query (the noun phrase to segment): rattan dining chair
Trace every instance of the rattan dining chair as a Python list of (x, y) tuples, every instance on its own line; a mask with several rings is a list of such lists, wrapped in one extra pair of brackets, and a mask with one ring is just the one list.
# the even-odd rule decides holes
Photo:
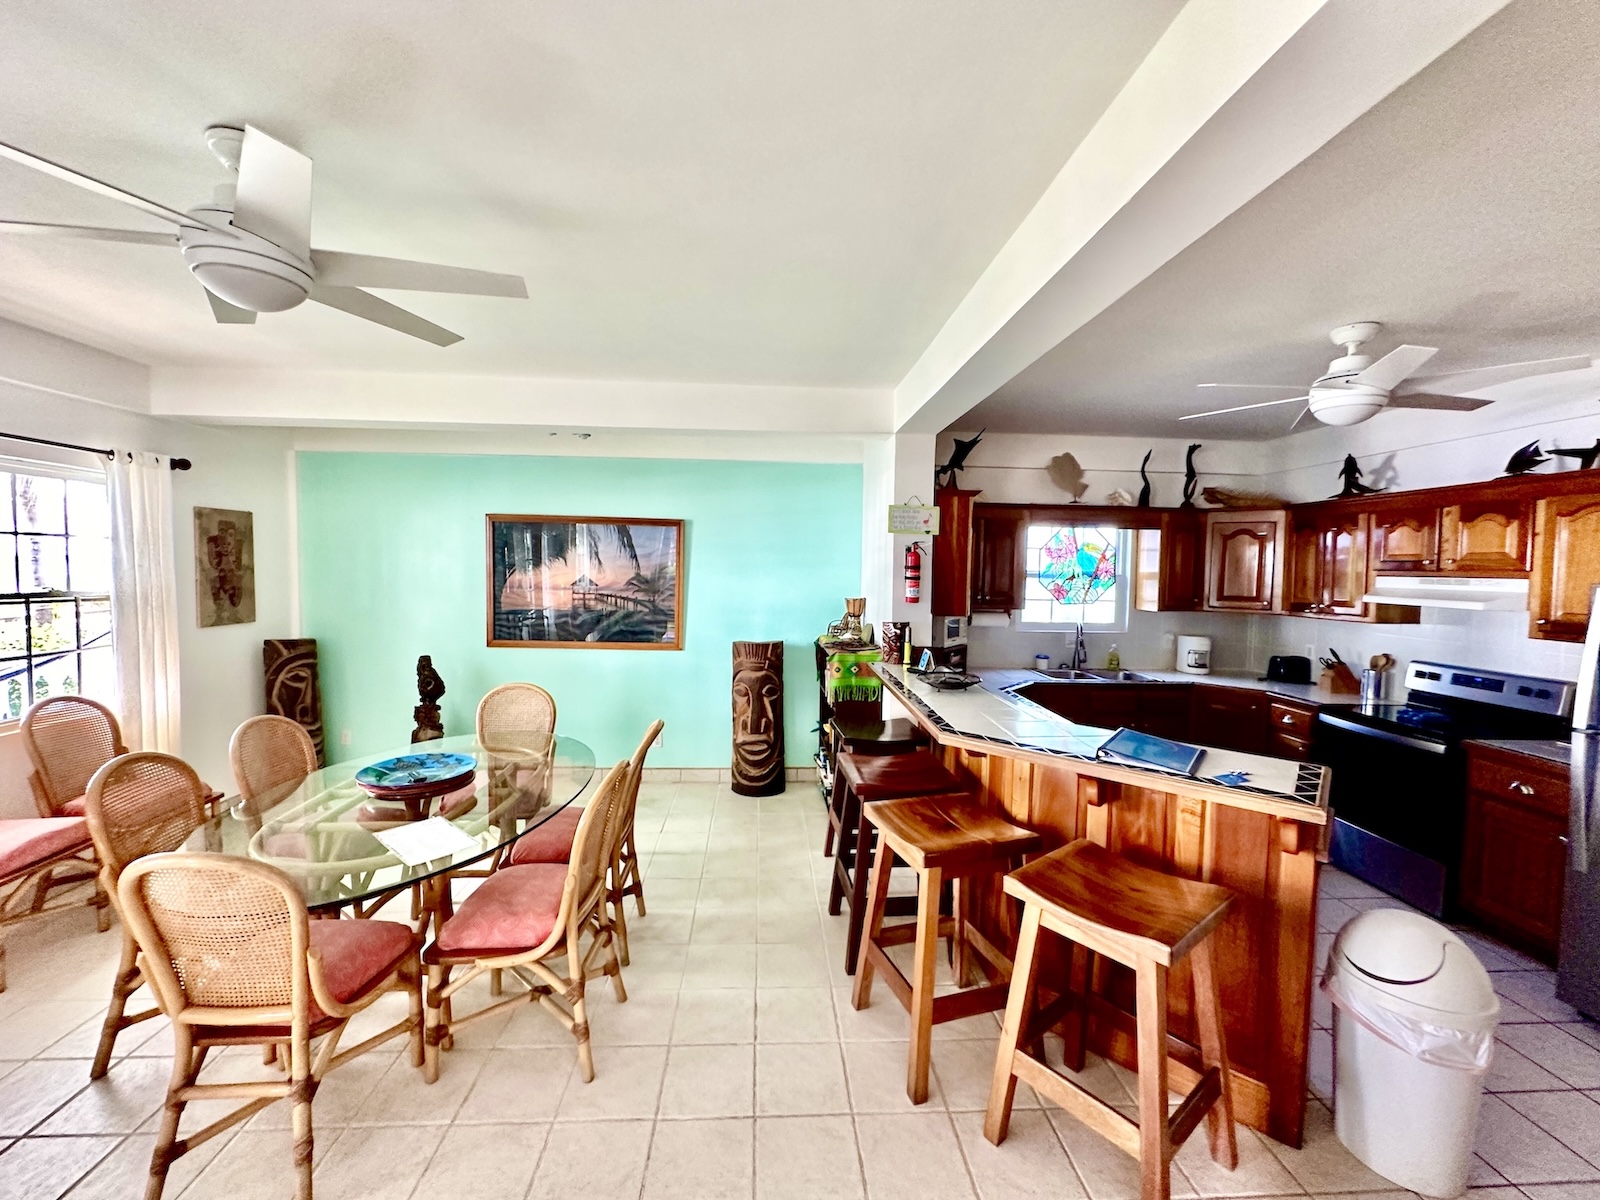
[[(422, 1064), (420, 972), (415, 934), (403, 923), (373, 920), (309, 920), (305, 901), (288, 875), (269, 865), (219, 854), (167, 853), (142, 857), (123, 869), (118, 888), (120, 908), (138, 943), (143, 970), (173, 1027), (174, 1062), (146, 1191), (146, 1200), (159, 1200), (171, 1162), (279, 1099), (290, 1099), (298, 1200), (311, 1200), (313, 1156), (312, 1102), (319, 1083), (328, 1071), (398, 1036), (410, 1034), (413, 1065)], [(236, 1045), (274, 1046), (287, 1061), (287, 1075), (257, 1081), (201, 1083), (197, 1080), (210, 1049)], [(337, 1047), (349, 1020), (390, 991), (403, 991), (410, 997), (409, 1016), (341, 1053)], [(241, 1099), (244, 1104), (181, 1140), (176, 1137), (184, 1108), (191, 1101)]]
[[(118, 879), (129, 864), (147, 854), (178, 850), (206, 818), (204, 802), (208, 790), (190, 766), (178, 758), (163, 753), (145, 752), (120, 756), (103, 765), (88, 782), (85, 814), (100, 865), (101, 886), (116, 905)], [(105, 1075), (120, 1031), (161, 1014), (157, 1006), (127, 1015), (127, 1001), (145, 980), (138, 964), (138, 947), (124, 919), (121, 956), (90, 1077), (97, 1080)]]
[[(625, 895), (633, 895), (639, 916), (645, 915), (642, 880), (635, 841), (634, 828), (637, 802), (646, 756), (663, 729), (665, 723), (658, 719), (649, 727), (630, 761), (626, 791), (616, 817), (618, 824), (612, 839), (613, 851), (610, 859), (607, 890), (622, 966), (629, 963), (626, 920), (622, 905)], [(570, 859), (578, 823), (585, 810), (569, 806), (513, 843), (507, 862), (511, 865), (530, 863), (564, 863)]]
[(246, 720), (237, 727), (230, 741), (229, 758), (236, 785), (249, 813), (257, 818), (292, 794), (307, 777), (319, 769), (315, 746), (306, 730), (298, 723), (286, 717), (274, 715), (259, 715)]
[(82, 816), (88, 783), (94, 772), (111, 759), (127, 753), (116, 717), (106, 705), (82, 696), (59, 696), (40, 700), (23, 715), (19, 729), (23, 745), (32, 765), (29, 782), (40, 817)]
[(547, 800), (553, 762), (550, 743), (555, 733), (557, 709), (552, 695), (532, 683), (516, 682), (495, 687), (480, 700), (475, 717), (476, 740), (485, 753), (489, 802), (492, 812), (515, 800), (524, 809), (537, 808)]
[[(536, 1002), (572, 1033), (577, 1045), (580, 1071), (585, 1081), (593, 1080), (594, 1069), (584, 997), (587, 978), (600, 974), (610, 976), (617, 1001), (626, 1000), (607, 902), (606, 874), (627, 788), (630, 764), (624, 759), (611, 769), (581, 818), (569, 863), (534, 863), (504, 867), (494, 872), (463, 901), (422, 955), (429, 974), (426, 1005), (425, 1072), (430, 1083), (438, 1077), (440, 1053), (457, 1028), (523, 1002)], [(459, 1018), (451, 1013), (451, 999), (476, 978), (499, 971), (512, 976), (527, 989)], [(565, 960), (564, 975), (548, 965), (558, 957)]]

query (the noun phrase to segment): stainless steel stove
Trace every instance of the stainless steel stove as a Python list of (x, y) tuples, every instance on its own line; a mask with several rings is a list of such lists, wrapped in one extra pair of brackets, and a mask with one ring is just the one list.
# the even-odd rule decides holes
[(1574, 683), (1416, 660), (1406, 670), (1406, 701), (1324, 706), (1314, 729), (1312, 758), (1333, 768), (1331, 802), (1336, 816), (1330, 859), (1337, 866), (1434, 915), (1445, 916), (1453, 902), (1465, 815), (1465, 762), (1461, 742), (1478, 738), (1540, 740), (1570, 734)]

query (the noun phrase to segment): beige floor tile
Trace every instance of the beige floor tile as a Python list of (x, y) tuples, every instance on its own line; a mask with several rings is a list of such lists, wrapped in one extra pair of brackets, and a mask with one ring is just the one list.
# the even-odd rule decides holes
[(783, 944), (817, 943), (820, 933), (817, 916), (814, 910), (796, 911), (788, 906), (774, 906), (763, 904), (758, 907), (756, 918), (756, 939), (758, 943)]
[(1358, 1161), (1335, 1136), (1331, 1111), (1321, 1104), (1311, 1103), (1307, 1106), (1303, 1144), (1298, 1150), (1268, 1139), (1263, 1143), (1283, 1164), (1300, 1185), (1313, 1194), (1344, 1191), (1380, 1192), (1393, 1190), (1393, 1185)]
[(832, 994), (829, 988), (758, 988), (756, 992), (756, 1020), (757, 1040), (761, 1042), (835, 1042), (839, 1039), (837, 1023), (834, 1016)]
[(1314, 1095), (1326, 1102), (1332, 1102), (1334, 1091), (1334, 1043), (1332, 1031), (1323, 1029), (1313, 1029), (1310, 1036), (1307, 1072), (1309, 1088)]
[(758, 885), (754, 877), (729, 876), (723, 877), (707, 874), (702, 880), (697, 904), (699, 909), (731, 908), (753, 912), (757, 905)]
[(1600, 1049), (1600, 1022), (1584, 1020), (1579, 1022), (1563, 1023), (1560, 1027), (1565, 1031), (1590, 1046)]
[[(97, 1051), (104, 1024), (102, 1011), (96, 1013), (33, 1057), (40, 1058), (93, 1058)], [(120, 1031), (114, 1043), (113, 1056), (118, 1057), (127, 1055), (166, 1025), (165, 1017), (157, 1016), (147, 1021)], [(141, 1011), (152, 1005), (145, 992), (141, 991), (129, 1006), (130, 1010)]]
[(557, 1122), (652, 1118), (656, 1111), (667, 1054), (666, 1046), (596, 1048), (595, 1054), (595, 1079), (586, 1083), (575, 1068), (570, 1074), (556, 1114)]
[(170, 1064), (154, 1059), (129, 1059), (116, 1062), (106, 1076), (89, 1083), (87, 1065), (81, 1061), (73, 1064), (82, 1067), (86, 1086), (74, 1098), (39, 1127), (38, 1133), (47, 1135), (124, 1134), (137, 1130), (143, 1121), (163, 1105), (171, 1073)]
[(736, 907), (697, 907), (690, 939), (692, 945), (747, 945), (756, 943), (757, 919), (754, 910)]
[(1586, 1161), (1500, 1097), (1490, 1096), (1484, 1098), (1476, 1146), (1478, 1154), (1492, 1167), (1513, 1184), (1560, 1182), (1600, 1181), (1600, 1167)]
[[(897, 1114), (919, 1111), (922, 1106), (913, 1105), (907, 1094), (907, 1045), (902, 1041), (897, 1043), (883, 1042), (846, 1043), (843, 1048), (852, 1107), (856, 1113)], [(943, 1108), (944, 1098), (937, 1073), (930, 1072), (927, 1104), (936, 1109)]]
[(675, 1022), (670, 1036), (673, 1045), (705, 1044), (745, 1044), (755, 1041), (755, 989), (727, 988), (686, 988), (679, 991)]
[(984, 1115), (976, 1112), (956, 1113), (951, 1116), (981, 1200), (1082, 1200), (1087, 1195), (1068, 1155), (1044, 1113), (1019, 1110), (1012, 1115), (1006, 1140), (998, 1147), (988, 1142), (983, 1133)]
[[(1140, 1194), (1140, 1175), (1138, 1162), (1079, 1121), (1058, 1109), (1047, 1108), (1045, 1112), (1063, 1143), (1085, 1189), (1092, 1200), (1135, 1200)], [(1174, 1197), (1193, 1197), (1196, 1193), (1181, 1169), (1174, 1169), (1170, 1175), (1171, 1192)]]
[(893, 1115), (883, 1114), (858, 1116), (856, 1122), (869, 1200), (899, 1200), (904, 1197), (917, 1197), (921, 1200), (971, 1200), (976, 1194), (948, 1113), (935, 1111)]
[(1498, 1037), (1489, 1071), (1485, 1077), (1485, 1090), (1492, 1092), (1514, 1092), (1559, 1089), (1564, 1086), (1561, 1080), (1538, 1065)]
[[(651, 854), (645, 869), (647, 895), (650, 880), (660, 878), (700, 878), (704, 867), (704, 853), (676, 853), (659, 851)], [(670, 833), (664, 830), (662, 838), (670, 837)]]
[(716, 1117), (744, 1117), (753, 1115), (754, 1071), (754, 1047), (750, 1045), (674, 1045), (670, 1050), (660, 1098), (660, 1116), (671, 1118)]
[(116, 1136), (98, 1137), (33, 1137), (20, 1140), (0, 1154), (0, 1192), (9, 1200), (56, 1200), (119, 1145)]
[[(230, 1138), (212, 1160), (176, 1198), (169, 1190), (163, 1200), (285, 1200), (294, 1194), (295, 1179), (292, 1138), (287, 1129), (252, 1130), (246, 1128)], [(344, 1130), (318, 1130), (314, 1132), (313, 1163), (319, 1166), (324, 1163)], [(424, 1131), (429, 1140), (436, 1139), (443, 1130)], [(406, 1181), (407, 1188), (415, 1179)]]
[(762, 987), (820, 987), (829, 985), (832, 981), (823, 949), (814, 943), (808, 944), (763, 944), (758, 947), (758, 985)]
[(707, 850), (708, 836), (708, 829), (697, 824), (695, 828), (685, 829), (663, 829), (656, 839), (652, 850), (653, 854), (682, 854), (704, 856)]
[(840, 1048), (837, 1043), (762, 1043), (756, 1047), (756, 1113), (761, 1116), (846, 1114), (851, 1111)]
[(1560, 1078), (1567, 1085), (1579, 1088), (1600, 1088), (1600, 1050), (1571, 1035), (1562, 1026), (1549, 1024), (1520, 1024), (1506, 1027), (1498, 1033), (1499, 1039), (1515, 1049), (1539, 1066)]
[[(388, 1072), (400, 1058), (399, 1051), (387, 1052), (384, 1047), (352, 1060), (329, 1073), (318, 1087), (314, 1100), (313, 1119), (318, 1129), (334, 1129), (348, 1125)], [(292, 1117), (292, 1106), (286, 1102), (277, 1102), (267, 1107), (250, 1120), (246, 1129), (289, 1129)]]
[(488, 1058), (454, 1117), (457, 1125), (543, 1122), (554, 1118), (569, 1077), (575, 1069), (575, 1053), (565, 1049), (497, 1049)]
[(642, 925), (648, 923), (657, 912), (693, 910), (700, 890), (700, 882), (698, 878), (685, 879), (661, 878), (650, 883), (645, 889), (646, 915), (641, 917), (636, 912), (635, 898), (630, 897), (626, 904), (626, 914), (630, 927), (630, 935), (635, 922)]
[(543, 1123), (468, 1126), (458, 1124), (447, 1129), (413, 1195), (420, 1197), (448, 1197), (452, 1200), (522, 1200), (528, 1189), (551, 1126)]
[(1266, 1146), (1261, 1136), (1248, 1127), (1236, 1125), (1235, 1132), (1239, 1156), (1237, 1168), (1232, 1171), (1226, 1170), (1211, 1158), (1206, 1126), (1202, 1121), (1173, 1160), (1199, 1195), (1209, 1197), (1273, 1196), (1299, 1194), (1303, 1188)]
[(443, 1126), (382, 1126), (346, 1129), (339, 1137), (315, 1171), (313, 1184), (322, 1195), (347, 1200), (391, 1200), (398, 1195), (408, 1195), (426, 1171), (446, 1132)]
[(758, 836), (752, 831), (726, 832), (713, 824), (705, 864), (705, 877), (719, 879), (743, 878), (756, 879), (760, 872), (758, 858)]
[(754, 1120), (746, 1119), (714, 1119), (689, 1121), (659, 1120), (654, 1127), (642, 1191), (642, 1200), (751, 1200), (753, 1189)]
[(1574, 1183), (1566, 1184), (1525, 1185), (1519, 1190), (1531, 1200), (1600, 1200), (1600, 1183)]
[(35, 1060), (21, 1065), (9, 1073), (0, 1089), (0, 1136), (19, 1136), (27, 1133), (87, 1086), (90, 1062), (83, 1060)]
[(1496, 992), (1515, 1001), (1524, 1008), (1549, 1021), (1572, 1022), (1579, 1018), (1577, 1011), (1555, 996), (1555, 974), (1546, 968), (1534, 971), (1498, 972), (1490, 976)]
[[(932, 1055), (933, 1069), (939, 1081), (946, 1105), (951, 1111), (985, 1111), (988, 1105), (997, 1053), (997, 1038), (989, 1042), (958, 1040), (935, 1044)], [(1014, 1109), (1035, 1109), (1040, 1107), (1039, 1098), (1028, 1085), (1019, 1083), (1015, 1090)]]
[(528, 1200), (573, 1200), (577, 1197), (633, 1197), (639, 1194), (644, 1176), (653, 1123), (631, 1120), (558, 1124), (551, 1129), (528, 1193)]
[[(87, 1023), (92, 1027), (103, 1017), (105, 1002), (103, 997), (97, 1000), (62, 999), (36, 1001), (0, 1021), (0, 1057), (8, 1059), (28, 1059), (40, 1055), (51, 1046)], [(12, 965), (16, 956), (15, 947), (8, 947), (8, 968)], [(108, 974), (104, 985), (108, 991), (110, 979)], [(92, 1058), (92, 1044), (88, 1053)]]
[(686, 945), (690, 943), (694, 922), (694, 910), (670, 910), (653, 911), (645, 918), (635, 921), (630, 919), (629, 930), (630, 970), (640, 948), (661, 945)]
[(755, 1193), (757, 1200), (860, 1200), (865, 1195), (853, 1119), (840, 1116), (758, 1118), (755, 1123), (756, 1135), (755, 1160), (756, 1168)]
[[(663, 1045), (669, 1042), (678, 1007), (677, 991), (660, 989), (648, 984), (636, 988), (631, 986), (627, 1002), (616, 1002), (611, 986), (595, 983), (587, 989), (587, 1019), (595, 1046), (628, 1045)], [(555, 1031), (554, 1044), (562, 1046), (575, 1058), (576, 1046), (573, 1036), (548, 1013), (535, 1008), (530, 1014)], [(624, 980), (628, 982), (629, 971), (624, 968)]]
[(847, 984), (833, 987), (834, 1009), (842, 1040), (847, 1042), (866, 1041), (905, 1041), (909, 1034), (909, 1019), (907, 1013), (884, 987), (874, 987), (875, 995), (868, 1007), (858, 1010), (853, 1007), (851, 987)]
[(638, 990), (676, 991), (682, 983), (688, 948), (687, 942), (679, 944), (659, 944), (643, 943), (632, 939), (630, 934), (630, 963), (624, 970), (624, 978), (629, 991)]
[(685, 989), (708, 988), (732, 988), (753, 989), (756, 985), (756, 945), (690, 945), (685, 955), (682, 985)]
[[(99, 1162), (70, 1192), (71, 1200), (124, 1200), (142, 1194), (156, 1140), (154, 1134), (137, 1134), (122, 1139), (114, 1151)], [(189, 1184), (226, 1146), (234, 1133), (229, 1130), (182, 1156), (169, 1169), (164, 1196), (177, 1198)]]
[(353, 1126), (395, 1125), (442, 1125), (451, 1122), (493, 1051), (480, 1050), (454, 1050), (441, 1053), (439, 1076), (435, 1083), (427, 1085), (421, 1072), (405, 1056), (396, 1056), (390, 1067), (366, 1101), (359, 1107), (349, 1123)]

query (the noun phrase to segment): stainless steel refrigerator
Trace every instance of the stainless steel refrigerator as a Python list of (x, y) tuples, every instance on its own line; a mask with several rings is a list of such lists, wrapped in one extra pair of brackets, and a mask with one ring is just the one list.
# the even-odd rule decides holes
[(1571, 786), (1566, 887), (1557, 984), (1557, 996), (1590, 1016), (1600, 1019), (1600, 798), (1597, 794), (1597, 773), (1600, 769), (1600, 586), (1591, 595), (1591, 615), (1580, 669), (1573, 718)]

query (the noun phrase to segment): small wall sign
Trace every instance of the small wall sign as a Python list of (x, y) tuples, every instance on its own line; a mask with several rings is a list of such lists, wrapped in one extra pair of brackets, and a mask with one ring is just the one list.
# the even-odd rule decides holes
[(940, 532), (940, 513), (938, 507), (914, 504), (888, 505), (887, 531), (892, 534), (933, 536)]

